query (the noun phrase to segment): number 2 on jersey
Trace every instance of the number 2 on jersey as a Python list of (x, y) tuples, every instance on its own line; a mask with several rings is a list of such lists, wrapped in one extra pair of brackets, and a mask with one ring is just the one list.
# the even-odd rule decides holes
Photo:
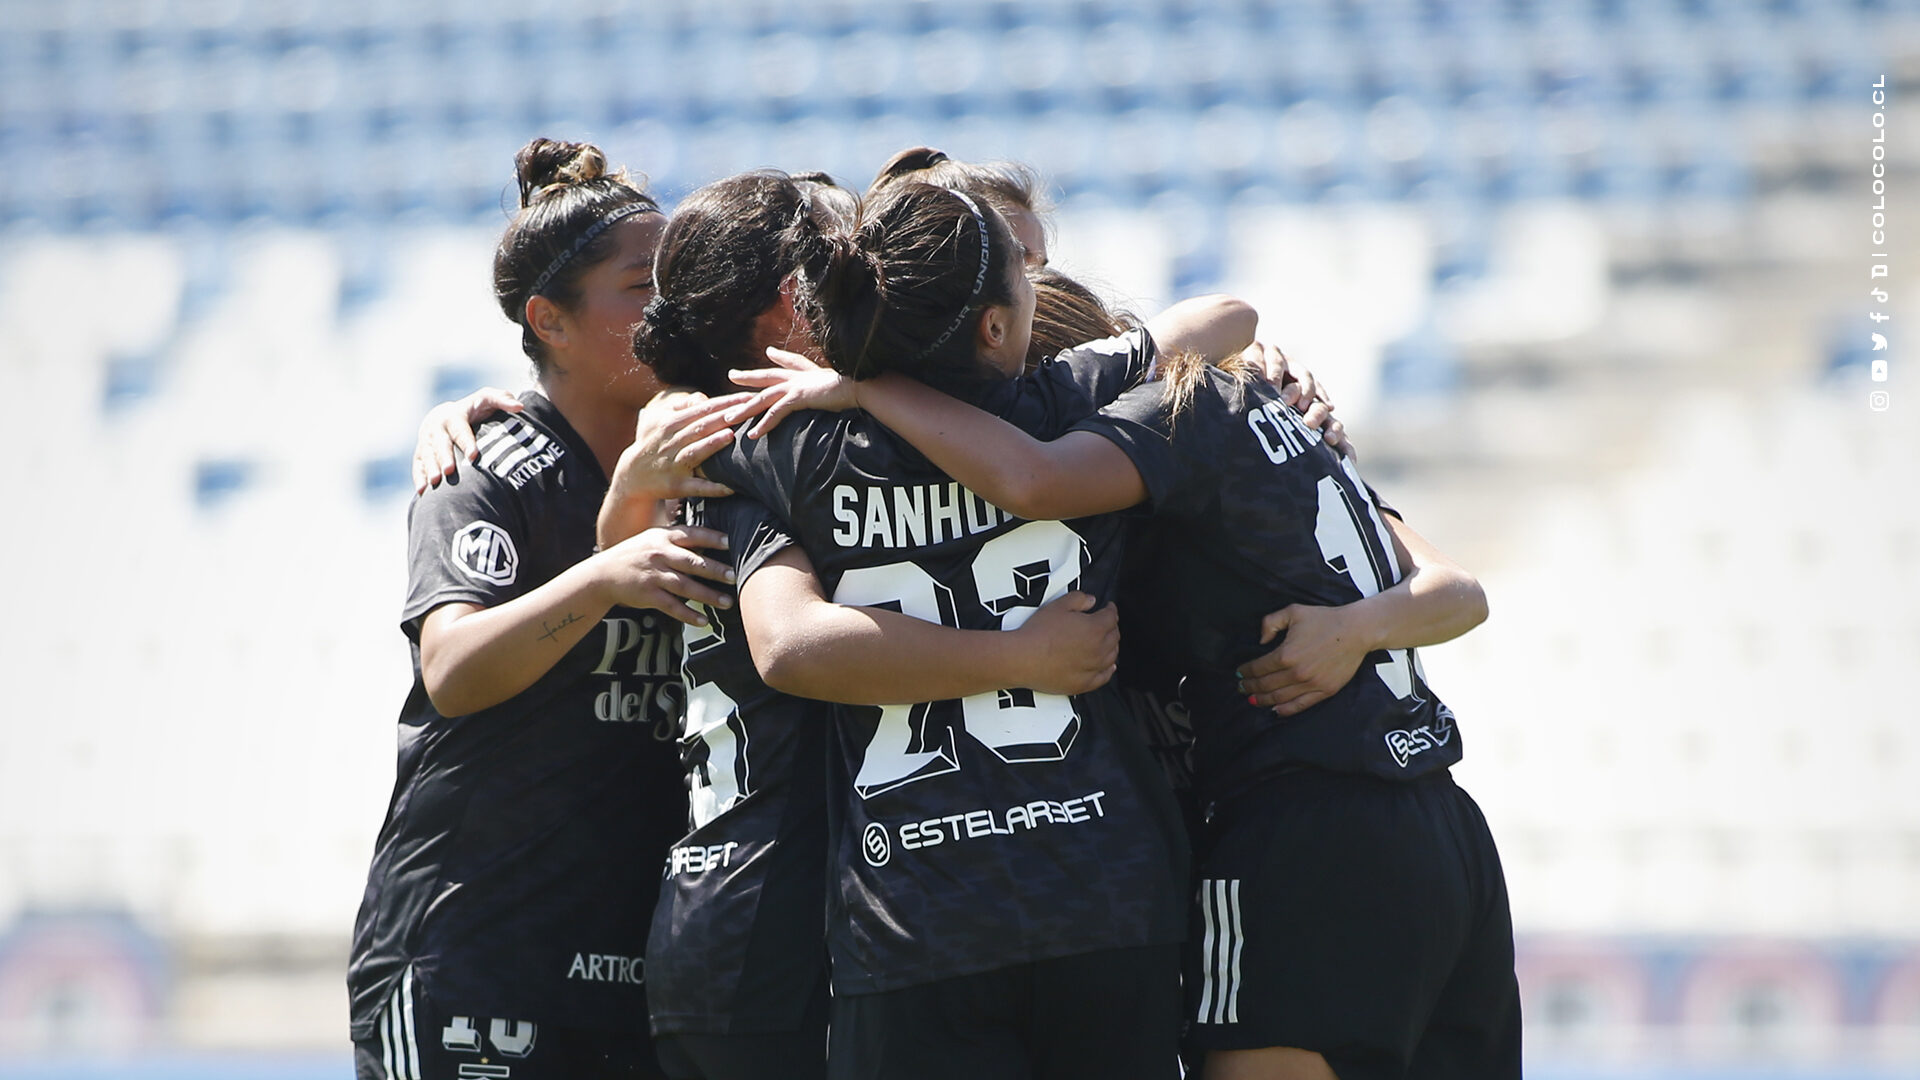
[[(1039, 607), (1064, 595), (1078, 584), (1085, 558), (1084, 545), (1078, 534), (1059, 522), (1029, 522), (984, 544), (972, 561), (971, 570), (979, 605), (999, 629), (1010, 630), (1022, 625)], [(965, 733), (1007, 763), (1056, 761), (1066, 757), (1081, 724), (1069, 698), (1016, 688), (964, 698), (959, 704)], [(907, 784), (956, 771), (961, 767), (954, 727), (940, 719), (933, 703), (885, 706), (853, 786), (863, 799)], [(834, 601), (846, 605), (896, 608), (907, 615), (949, 626), (962, 626), (955, 592), (910, 561), (847, 571), (835, 589)]]

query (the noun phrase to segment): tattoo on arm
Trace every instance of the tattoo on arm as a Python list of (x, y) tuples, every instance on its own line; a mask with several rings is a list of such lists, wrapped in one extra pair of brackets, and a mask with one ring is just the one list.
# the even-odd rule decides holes
[(543, 619), (542, 624), (544, 631), (539, 640), (556, 640), (557, 635), (561, 630), (581, 619), (577, 614), (569, 612), (557, 625), (549, 623)]

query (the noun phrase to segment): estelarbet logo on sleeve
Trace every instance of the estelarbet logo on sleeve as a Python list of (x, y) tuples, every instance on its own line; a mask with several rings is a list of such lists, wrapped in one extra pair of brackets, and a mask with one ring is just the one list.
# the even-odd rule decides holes
[(500, 586), (513, 584), (517, 576), (518, 556), (510, 536), (501, 528), (486, 520), (476, 520), (459, 531), (453, 538), (451, 548), (452, 559), (464, 573), (476, 579)]

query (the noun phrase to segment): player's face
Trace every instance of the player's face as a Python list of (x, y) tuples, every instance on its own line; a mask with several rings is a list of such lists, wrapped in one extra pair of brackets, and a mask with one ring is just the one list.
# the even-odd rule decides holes
[(1011, 282), (1009, 304), (989, 306), (987, 317), (1003, 320), (1004, 333), (998, 343), (981, 349), (982, 358), (1007, 378), (1018, 377), (1025, 369), (1026, 355), (1030, 345), (1036, 302), (1034, 290), (1020, 262), (1012, 260), (1009, 267)]
[(632, 354), (632, 334), (654, 292), (652, 260), (665, 226), (665, 216), (655, 213), (638, 213), (613, 225), (615, 245), (612, 255), (585, 271), (579, 280), (580, 300), (568, 314), (570, 346), (562, 363), (571, 372), (583, 376), (583, 385), (605, 386), (605, 393), (625, 404), (643, 405), (659, 388), (651, 369), (638, 362)]
[(1039, 269), (1048, 266), (1049, 258), (1044, 228), (1038, 216), (1031, 211), (1015, 209), (1003, 215), (1014, 236), (1026, 249), (1025, 265), (1029, 269)]

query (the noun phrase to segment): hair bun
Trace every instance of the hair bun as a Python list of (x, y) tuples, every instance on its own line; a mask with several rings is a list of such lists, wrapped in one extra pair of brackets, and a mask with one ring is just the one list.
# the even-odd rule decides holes
[(950, 159), (946, 153), (932, 147), (920, 146), (896, 152), (881, 168), (875, 182), (892, 179), (930, 168)]
[(607, 161), (602, 151), (592, 144), (535, 138), (516, 154), (515, 160), (521, 207), (526, 207), (557, 188), (599, 179), (607, 175)]
[(649, 301), (643, 313), (645, 325), (652, 328), (656, 335), (662, 337), (678, 337), (685, 333), (686, 309), (672, 298), (657, 292)]

